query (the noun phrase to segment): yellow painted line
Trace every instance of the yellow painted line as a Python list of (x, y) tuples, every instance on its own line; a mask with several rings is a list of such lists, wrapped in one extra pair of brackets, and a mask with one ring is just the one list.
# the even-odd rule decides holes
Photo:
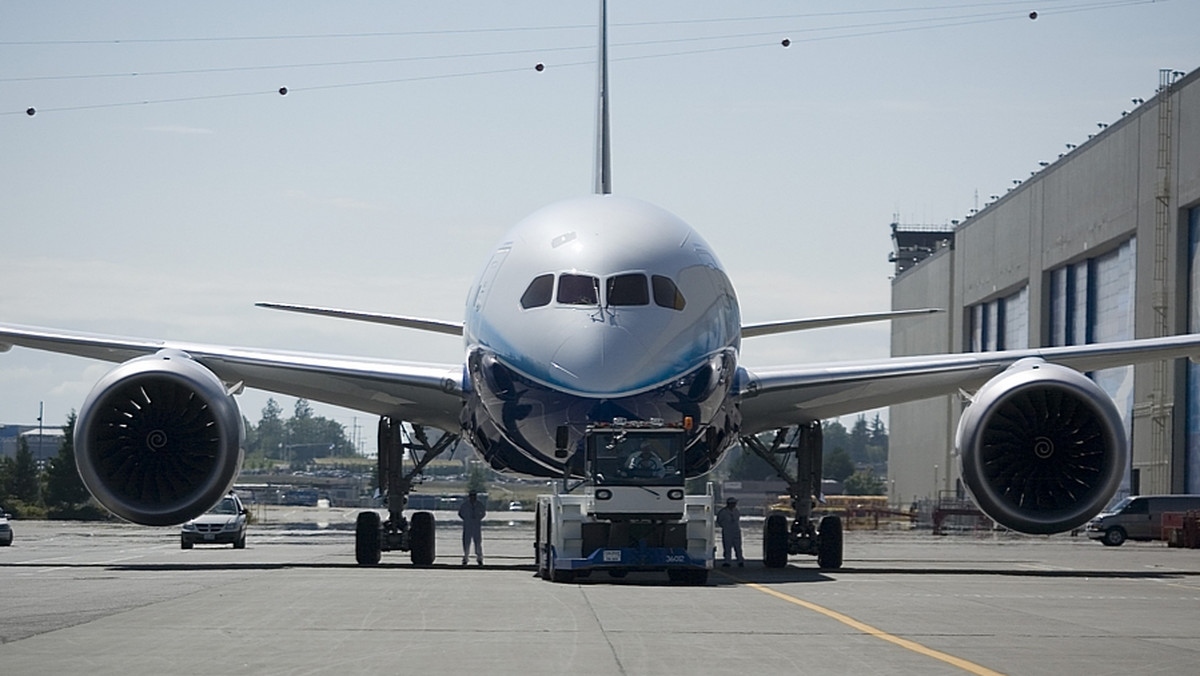
[(748, 587), (826, 616), (861, 632), (904, 648), (914, 652), (946, 663), (978, 676), (1004, 676), (1000, 673), (969, 661), (925, 646), (916, 642), (895, 636), (845, 615), (818, 605), (755, 583), (743, 583)]

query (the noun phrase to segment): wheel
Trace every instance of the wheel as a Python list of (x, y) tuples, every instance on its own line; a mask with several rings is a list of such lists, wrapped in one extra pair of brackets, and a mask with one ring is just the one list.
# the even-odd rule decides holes
[(574, 581), (576, 576), (574, 570), (562, 570), (555, 568), (553, 556), (549, 561), (549, 579), (554, 582), (559, 583), (570, 583)]
[(822, 569), (837, 569), (841, 567), (843, 562), (843, 525), (840, 517), (831, 515), (822, 518), (819, 525), (818, 538), (818, 552), (817, 556), (818, 566)]
[(356, 560), (359, 565), (377, 565), (381, 557), (381, 519), (379, 513), (372, 511), (365, 511), (358, 514), (356, 522), (355, 545)]
[(548, 579), (548, 572), (546, 562), (546, 553), (543, 551), (544, 547), (542, 540), (542, 531), (543, 505), (539, 501), (535, 511), (535, 540), (534, 544), (535, 554), (536, 575), (543, 579)]
[(193, 543), (186, 540), (181, 540), (181, 549), (186, 550), (193, 548)]
[(668, 577), (671, 582), (695, 586), (702, 586), (707, 584), (709, 570), (705, 569), (668, 569)]
[(763, 561), (765, 566), (769, 568), (782, 568), (787, 565), (788, 551), (788, 527), (786, 515), (778, 514), (771, 514), (766, 520), (764, 525), (763, 546)]
[(1105, 546), (1120, 546), (1126, 541), (1126, 534), (1123, 528), (1119, 527), (1113, 527), (1105, 531), (1102, 541)]
[(234, 543), (233, 546), (236, 549), (244, 549), (246, 546), (246, 536), (244, 532)]
[(415, 565), (432, 565), (435, 558), (435, 524), (434, 515), (430, 512), (421, 511), (413, 514), (410, 524), (410, 560)]

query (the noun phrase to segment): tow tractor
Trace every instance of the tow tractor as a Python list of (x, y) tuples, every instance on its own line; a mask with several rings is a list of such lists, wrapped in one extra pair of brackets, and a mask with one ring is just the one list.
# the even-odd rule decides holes
[[(715, 557), (713, 491), (711, 482), (702, 495), (685, 495), (685, 439), (691, 423), (690, 417), (677, 424), (665, 424), (662, 420), (634, 421), (617, 418), (611, 423), (589, 424), (574, 452), (583, 454), (583, 479), (573, 479), (568, 470), (553, 494), (537, 496), (535, 555), (539, 575), (546, 580), (565, 583), (601, 570), (618, 579), (631, 571), (665, 571), (672, 582), (705, 585)], [(556, 457), (568, 458), (568, 429), (559, 427)], [(577, 462), (566, 462), (567, 467), (580, 467)]]

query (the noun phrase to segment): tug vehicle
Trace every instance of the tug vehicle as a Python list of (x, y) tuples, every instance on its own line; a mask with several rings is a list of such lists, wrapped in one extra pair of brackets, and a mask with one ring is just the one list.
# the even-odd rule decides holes
[[(709, 482), (705, 494), (685, 495), (685, 445), (690, 417), (678, 424), (664, 424), (662, 420), (634, 421), (616, 418), (612, 423), (589, 424), (574, 451), (577, 456), (564, 464), (568, 467), (582, 468), (582, 479), (567, 472), (552, 494), (537, 496), (535, 554), (539, 576), (547, 580), (566, 583), (600, 570), (619, 578), (633, 571), (665, 571), (672, 582), (705, 585), (715, 557), (713, 491)], [(559, 447), (555, 454), (565, 459), (571, 453), (566, 449), (567, 429), (561, 426), (558, 433)]]

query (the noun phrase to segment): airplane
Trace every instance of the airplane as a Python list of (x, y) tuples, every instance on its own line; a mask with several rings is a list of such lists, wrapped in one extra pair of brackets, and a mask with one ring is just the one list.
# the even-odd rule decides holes
[(820, 420), (938, 395), (972, 391), (955, 439), (964, 482), (981, 509), (997, 523), (1023, 533), (1059, 533), (1082, 525), (1110, 501), (1127, 470), (1129, 449), (1120, 415), (1111, 398), (1082, 373), (1115, 366), (1200, 355), (1200, 335), (1191, 334), (1099, 344), (759, 368), (740, 362), (741, 339), (805, 329), (921, 316), (938, 310), (925, 308), (751, 324), (743, 323), (735, 290), (712, 247), (689, 225), (660, 206), (612, 194), (608, 109), (607, 7), (601, 3), (594, 194), (549, 204), (518, 223), (502, 237), (468, 293), (464, 322), (270, 302), (263, 307), (445, 334), (463, 340), (464, 360), (453, 363), (425, 363), (93, 334), (0, 323), (0, 353), (15, 346), (115, 362), (82, 403), (73, 440), (80, 475), (93, 496), (112, 513), (134, 523), (155, 526), (179, 524), (205, 512), (228, 491), (240, 470), (244, 430), (236, 396), (247, 387), (328, 403), (379, 416), (379, 474), (384, 484), (388, 519), (369, 509), (358, 515), (355, 556), (361, 565), (378, 564), (381, 550), (407, 550), (418, 565), (434, 562), (433, 519), (429, 512), (403, 513), (414, 482), (429, 460), (464, 440), (493, 468), (536, 477), (572, 477), (578, 453), (562, 458), (554, 451), (578, 446), (588, 425), (622, 419), (692, 420), (685, 442), (687, 476), (703, 476), (737, 444), (771, 462), (786, 480), (796, 514), (791, 524), (768, 521), (763, 551), (786, 552), (766, 559), (768, 567), (786, 566), (786, 554), (817, 553), (836, 537), (836, 552), (817, 561), (822, 568), (842, 565), (840, 521), (819, 529), (808, 519), (820, 490)]

